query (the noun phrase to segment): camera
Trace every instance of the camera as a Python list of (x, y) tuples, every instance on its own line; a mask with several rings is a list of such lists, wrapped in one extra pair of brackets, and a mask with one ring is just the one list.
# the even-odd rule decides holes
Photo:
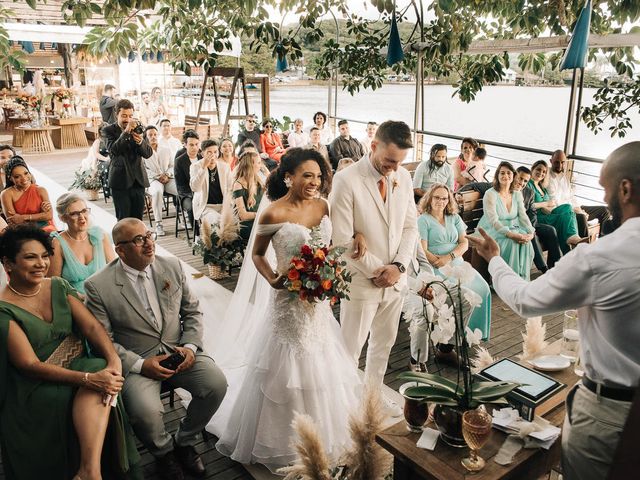
[(137, 134), (142, 135), (144, 134), (144, 128), (140, 121), (136, 119), (132, 119), (131, 121), (135, 121), (136, 122), (136, 126), (132, 131), (132, 132)]

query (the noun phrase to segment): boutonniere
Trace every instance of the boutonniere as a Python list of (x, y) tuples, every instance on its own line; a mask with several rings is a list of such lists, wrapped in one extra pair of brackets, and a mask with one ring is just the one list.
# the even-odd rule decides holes
[(162, 290), (160, 291), (165, 292), (169, 290), (171, 286), (171, 282), (170, 281), (165, 279), (163, 285)]
[(392, 182), (392, 194), (395, 190), (397, 186), (398, 187), (399, 184), (398, 183), (397, 179), (394, 178)]

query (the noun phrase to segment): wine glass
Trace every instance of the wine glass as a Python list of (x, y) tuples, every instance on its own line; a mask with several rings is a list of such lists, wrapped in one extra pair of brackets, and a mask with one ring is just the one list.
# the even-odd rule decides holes
[(485, 465), (485, 461), (478, 455), (478, 451), (483, 447), (490, 437), (492, 426), (492, 416), (483, 409), (465, 411), (462, 418), (462, 430), (463, 436), (470, 449), (470, 456), (461, 461), (462, 465), (470, 472), (477, 472), (483, 469)]

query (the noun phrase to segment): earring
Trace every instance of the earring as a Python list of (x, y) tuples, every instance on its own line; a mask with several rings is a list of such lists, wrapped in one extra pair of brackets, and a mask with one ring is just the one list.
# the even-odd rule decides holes
[(284, 183), (287, 188), (291, 188), (292, 186), (292, 180), (288, 177), (284, 179)]

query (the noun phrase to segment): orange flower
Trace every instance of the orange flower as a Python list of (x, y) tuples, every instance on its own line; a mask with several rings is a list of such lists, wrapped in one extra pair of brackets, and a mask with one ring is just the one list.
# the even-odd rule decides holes
[(323, 280), (321, 283), (322, 288), (327, 291), (331, 289), (332, 287), (332, 281), (329, 279), (325, 279), (327, 280)]
[(300, 278), (300, 273), (295, 269), (290, 269), (288, 273), (288, 279), (292, 281), (297, 280)]
[(299, 280), (294, 280), (291, 284), (289, 288), (290, 291), (300, 291), (302, 287), (302, 282)]
[(305, 264), (303, 263), (305, 262), (299, 259), (295, 259), (297, 260), (293, 260), (292, 263), (295, 269), (300, 270), (304, 269)]
[(314, 257), (319, 259), (321, 260), (325, 260), (325, 252), (321, 249), (317, 249), (315, 253)]

